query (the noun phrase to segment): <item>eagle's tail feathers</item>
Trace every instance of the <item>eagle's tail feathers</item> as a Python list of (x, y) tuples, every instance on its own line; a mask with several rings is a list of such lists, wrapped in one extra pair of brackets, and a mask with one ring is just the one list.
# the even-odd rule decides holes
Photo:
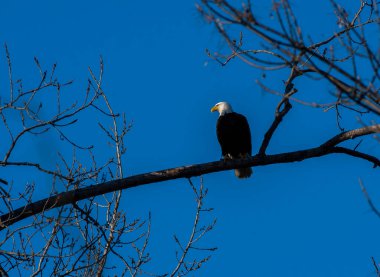
[(249, 168), (243, 168), (235, 169), (235, 176), (240, 179), (241, 178), (249, 178), (252, 174), (253, 173), (252, 168), (248, 167)]

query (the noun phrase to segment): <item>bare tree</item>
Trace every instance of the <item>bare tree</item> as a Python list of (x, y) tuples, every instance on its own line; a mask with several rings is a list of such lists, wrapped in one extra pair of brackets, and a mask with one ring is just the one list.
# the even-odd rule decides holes
[[(345, 138), (352, 139), (365, 132), (378, 133), (380, 126), (376, 122), (380, 113), (380, 50), (378, 36), (374, 39), (373, 34), (378, 34), (380, 29), (379, 1), (373, 0), (368, 1), (362, 0), (353, 1), (358, 7), (350, 14), (344, 6), (344, 1), (329, 0), (332, 10), (336, 18), (336, 24), (333, 32), (325, 34), (323, 39), (317, 39), (317, 34), (305, 33), (293, 9), (291, 0), (273, 0), (271, 9), (265, 15), (258, 12), (260, 2), (248, 0), (239, 2), (224, 0), (201, 0), (197, 8), (207, 22), (213, 25), (228, 47), (223, 53), (207, 50), (208, 57), (225, 67), (236, 58), (258, 71), (262, 72), (263, 78), (255, 81), (264, 91), (281, 97), (275, 111), (274, 121), (265, 134), (257, 156), (265, 158), (266, 150), (274, 133), (284, 118), (292, 108), (292, 103), (296, 103), (324, 111), (335, 110), (337, 127), (341, 133), (319, 146), (325, 149), (333, 148), (337, 151), (373, 162), (373, 168), (378, 166), (378, 158), (358, 151), (363, 144), (361, 139), (353, 148), (343, 148), (338, 146)], [(303, 100), (307, 92), (298, 90), (294, 81), (301, 78), (311, 87), (317, 83), (324, 82), (327, 91), (320, 91), (330, 99), (327, 103), (318, 103), (319, 95), (310, 97), (315, 100)], [(287, 74), (288, 78), (284, 83), (283, 93), (265, 84), (266, 76), (272, 72)], [(343, 109), (346, 116), (357, 118), (358, 124), (365, 127), (346, 132), (341, 123)], [(379, 217), (379, 211), (367, 192), (363, 182), (359, 180), (362, 191), (372, 211)], [(379, 270), (374, 258), (371, 258), (378, 276)], [(362, 119), (361, 115), (367, 115), (368, 124)], [(306, 152), (302, 152), (302, 157), (307, 156)], [(327, 15), (326, 10), (321, 16)], [(379, 141), (378, 136), (372, 136)]]
[[(267, 16), (255, 14), (256, 2), (248, 0), (239, 4), (233, 4), (229, 1), (202, 0), (197, 6), (198, 10), (209, 23), (213, 24), (230, 49), (225, 53), (206, 51), (209, 57), (224, 67), (236, 57), (255, 69), (268, 73), (280, 71), (288, 74), (288, 78), (284, 83), (284, 92), (277, 91), (264, 84), (262, 80), (256, 80), (257, 84), (265, 91), (280, 96), (281, 100), (275, 110), (275, 119), (265, 135), (259, 151), (259, 155), (264, 155), (272, 136), (284, 117), (292, 108), (291, 102), (297, 103), (325, 111), (335, 109), (337, 125), (342, 133), (335, 138), (321, 145), (328, 146), (336, 146), (343, 137), (353, 138), (362, 131), (372, 129), (374, 133), (378, 132), (379, 125), (373, 120), (369, 125), (359, 119), (359, 123), (367, 127), (346, 133), (340, 123), (341, 116), (340, 110), (344, 109), (351, 112), (351, 116), (370, 114), (376, 119), (380, 111), (380, 96), (379, 92), (380, 70), (380, 48), (376, 39), (371, 39), (371, 33), (380, 31), (379, 2), (357, 0), (357, 10), (350, 15), (345, 8), (336, 1), (330, 0), (331, 8), (336, 17), (336, 30), (330, 34), (326, 34), (324, 39), (317, 40), (313, 34), (305, 34), (300, 25), (289, 1), (285, 0), (273, 1), (272, 7)], [(325, 94), (331, 97), (330, 103), (320, 103), (302, 100), (302, 96), (308, 92), (299, 92), (293, 82), (299, 78), (309, 81), (310, 86), (317, 82), (324, 82), (332, 88), (327, 90)], [(348, 154), (353, 152), (340, 149)], [(364, 157), (357, 153), (357, 157)]]
[[(0, 162), (1, 167), (9, 169), (7, 174), (1, 180), (0, 194), (1, 200), (0, 213), (1, 211), (0, 270), (1, 276), (8, 276), (8, 272), (13, 276), (17, 274), (35, 276), (47, 275), (62, 276), (102, 276), (106, 273), (115, 272), (121, 276), (135, 276), (147, 274), (143, 266), (151, 260), (148, 249), (151, 227), (151, 214), (144, 220), (139, 218), (131, 220), (120, 208), (122, 197), (122, 190), (113, 190), (108, 194), (102, 194), (97, 197), (88, 194), (79, 202), (75, 194), (60, 200), (54, 199), (58, 192), (71, 192), (86, 188), (92, 188), (96, 191), (96, 184), (104, 183), (108, 179), (115, 181), (123, 179), (123, 164), (122, 157), (125, 153), (124, 138), (131, 127), (124, 114), (115, 113), (102, 87), (103, 73), (103, 62), (101, 58), (98, 77), (89, 67), (90, 77), (85, 92), (72, 97), (69, 91), (72, 81), (62, 82), (55, 76), (56, 64), (49, 71), (45, 71), (36, 57), (35, 61), (40, 77), (38, 85), (31, 89), (25, 89), (22, 79), (14, 83), (11, 58), (7, 46), (5, 46), (10, 82), (10, 96), (1, 100), (0, 113), (2, 121), (2, 143), (9, 145), (3, 149), (3, 158)], [(202, 230), (199, 226), (201, 213), (206, 211), (203, 207), (205, 192), (202, 184), (198, 188), (189, 180), (196, 197), (196, 217), (190, 239), (187, 244), (171, 275), (181, 276), (198, 269), (207, 259), (194, 259), (190, 266), (187, 257), (189, 252), (196, 249), (197, 242), (212, 229), (215, 222), (206, 225)], [(98, 124), (111, 150), (110, 157), (100, 164), (101, 159), (97, 158), (94, 153), (97, 145), (84, 146), (77, 143), (72, 131), (86, 112), (101, 119)], [(56, 165), (46, 164), (26, 152), (20, 161), (15, 154), (25, 140), (30, 140), (34, 137), (45, 137), (50, 140), (55, 134), (74, 150), (70, 153), (57, 153)], [(49, 205), (45, 200), (34, 202), (35, 191), (41, 184), (32, 178), (40, 180), (39, 176), (43, 176), (43, 181), (52, 180), (47, 197)], [(10, 174), (12, 168), (26, 172), (30, 168), (35, 170), (25, 185), (15, 184)], [(18, 224), (8, 224), (17, 210), (13, 207), (23, 207), (20, 215), (24, 220)], [(120, 265), (106, 263), (109, 258), (118, 260)], [(22, 219), (15, 217), (13, 223)], [(68, 205), (58, 204), (62, 200)], [(180, 242), (176, 237), (175, 241), (181, 246)], [(207, 252), (214, 251), (211, 247)], [(170, 274), (165, 272), (162, 276)]]
[[(336, 31), (317, 42), (312, 36), (304, 34), (288, 0), (274, 1), (272, 10), (274, 21), (259, 20), (250, 0), (238, 5), (222, 0), (203, 0), (196, 7), (207, 21), (213, 24), (230, 49), (227, 53), (207, 51), (209, 57), (224, 67), (236, 58), (263, 72), (278, 71), (286, 72), (288, 77), (283, 86), (283, 91), (277, 91), (269, 87), (260, 80), (256, 82), (266, 91), (280, 96), (280, 100), (274, 112), (274, 119), (264, 136), (258, 154), (250, 158), (183, 166), (127, 177), (123, 175), (122, 156), (125, 152), (123, 140), (130, 127), (124, 116), (114, 112), (102, 88), (103, 66), (101, 61), (99, 77), (90, 70), (91, 77), (81, 104), (63, 105), (62, 92), (71, 82), (58, 82), (54, 75), (55, 65), (49, 73), (45, 72), (36, 59), (41, 78), (36, 88), (27, 90), (23, 88), (22, 82), (13, 83), (11, 58), (7, 49), (10, 86), (10, 96), (6, 103), (1, 105), (2, 128), (8, 133), (8, 147), (1, 162), (2, 167), (31, 167), (51, 177), (51, 193), (44, 199), (37, 201), (33, 198), (34, 183), (28, 184), (22, 193), (14, 193), (12, 183), (2, 176), (0, 230), (3, 234), (0, 253), (0, 272), (28, 270), (35, 275), (48, 270), (53, 275), (102, 275), (107, 268), (107, 256), (116, 256), (122, 263), (123, 274), (134, 276), (146, 273), (143, 266), (151, 259), (147, 252), (150, 230), (150, 214), (146, 220), (127, 221), (126, 216), (119, 209), (123, 189), (180, 178), (187, 178), (195, 194), (197, 203), (195, 220), (187, 243), (180, 242), (177, 236), (173, 237), (179, 247), (176, 266), (161, 275), (182, 276), (194, 271), (209, 259), (209, 255), (188, 260), (192, 251), (212, 252), (216, 249), (196, 245), (213, 227), (215, 222), (199, 227), (199, 219), (202, 212), (211, 210), (202, 208), (206, 191), (202, 182), (197, 189), (189, 178), (215, 172), (250, 166), (266, 166), (279, 163), (288, 163), (335, 154), (344, 154), (367, 161), (375, 167), (380, 166), (380, 161), (377, 157), (359, 150), (360, 143), (351, 148), (340, 146), (343, 142), (380, 132), (380, 124), (360, 122), (361, 127), (346, 132), (340, 125), (340, 109), (345, 109), (354, 115), (368, 113), (378, 117), (380, 113), (379, 84), (380, 53), (377, 45), (367, 38), (367, 31), (380, 26), (377, 1), (358, 1), (358, 10), (353, 14), (348, 14), (344, 8), (334, 1), (329, 1), (337, 18)], [(266, 150), (282, 121), (292, 108), (292, 103), (298, 103), (320, 109), (335, 109), (339, 130), (336, 135), (312, 148), (269, 155)], [(22, 137), (46, 134), (53, 130), (76, 150), (69, 159), (62, 154), (56, 168), (52, 169), (32, 161), (16, 161), (11, 158)], [(88, 110), (98, 113), (111, 122), (111, 129), (101, 122), (99, 126), (113, 147), (113, 154), (100, 165), (93, 153), (93, 147), (80, 145), (65, 133), (77, 123), (77, 118)], [(311, 82), (324, 81), (333, 89), (330, 103), (305, 102), (293, 82), (299, 78), (304, 78)], [(38, 96), (48, 91), (55, 91), (57, 111), (51, 118), (42, 117), (42, 105), (32, 106), (31, 103), (39, 103)], [(18, 114), (19, 128), (9, 125), (9, 112)], [(36, 240), (42, 238), (44, 246), (36, 251)], [(77, 155), (78, 150), (89, 155), (82, 161)], [(131, 251), (121, 253), (116, 246), (128, 247)], [(75, 238), (71, 232), (74, 228), (80, 234)], [(15, 234), (21, 234), (17, 240)]]
[[(352, 15), (348, 14), (346, 10), (334, 0), (329, 0), (337, 19), (337, 30), (320, 41), (316, 41), (311, 34), (304, 34), (288, 0), (273, 1), (271, 13), (267, 18), (273, 18), (277, 20), (259, 20), (254, 11), (254, 1), (248, 1), (238, 6), (226, 1), (203, 0), (197, 7), (199, 11), (207, 20), (213, 24), (230, 48), (230, 53), (212, 53), (208, 51), (209, 56), (222, 65), (227, 65), (233, 58), (238, 58), (254, 68), (266, 71), (288, 70), (291, 74), (287, 84), (291, 83), (300, 76), (308, 78), (312, 82), (323, 80), (335, 87), (335, 102), (325, 106), (348, 108), (358, 105), (369, 111), (379, 115), (379, 73), (380, 63), (377, 45), (366, 34), (379, 27), (379, 17), (378, 2), (358, 0), (358, 10)], [(251, 38), (255, 40), (255, 45), (258, 49), (249, 48)], [(313, 103), (306, 103), (293, 98), (293, 100), (312, 106), (322, 107)], [(281, 93), (272, 91), (259, 82), (262, 87), (268, 91), (281, 95)]]

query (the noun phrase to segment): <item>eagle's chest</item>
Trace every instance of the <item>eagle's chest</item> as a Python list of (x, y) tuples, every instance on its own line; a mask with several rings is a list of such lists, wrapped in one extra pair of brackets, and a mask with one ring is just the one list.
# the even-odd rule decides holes
[(227, 154), (237, 157), (243, 154), (251, 154), (251, 140), (250, 129), (247, 121), (245, 117), (239, 114), (235, 113), (228, 113), (230, 114), (223, 115), (218, 118), (216, 129), (217, 133), (217, 137), (222, 149), (223, 156)]

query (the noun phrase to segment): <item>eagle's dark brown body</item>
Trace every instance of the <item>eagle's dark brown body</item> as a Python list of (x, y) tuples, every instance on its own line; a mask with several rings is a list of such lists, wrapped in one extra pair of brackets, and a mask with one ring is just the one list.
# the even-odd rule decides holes
[[(251, 137), (250, 128), (246, 118), (242, 115), (234, 112), (230, 112), (219, 116), (216, 127), (217, 137), (220, 144), (222, 150), (222, 154), (224, 158), (240, 158), (247, 157), (251, 156), (252, 152)], [(252, 173), (251, 168), (241, 168), (234, 172), (240, 178), (245, 178), (249, 177)]]

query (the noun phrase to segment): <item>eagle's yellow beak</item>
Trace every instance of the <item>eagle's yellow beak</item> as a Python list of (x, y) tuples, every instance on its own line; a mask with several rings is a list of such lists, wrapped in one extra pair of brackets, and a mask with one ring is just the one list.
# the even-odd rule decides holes
[(211, 112), (217, 111), (218, 110), (218, 106), (216, 105), (211, 108)]

